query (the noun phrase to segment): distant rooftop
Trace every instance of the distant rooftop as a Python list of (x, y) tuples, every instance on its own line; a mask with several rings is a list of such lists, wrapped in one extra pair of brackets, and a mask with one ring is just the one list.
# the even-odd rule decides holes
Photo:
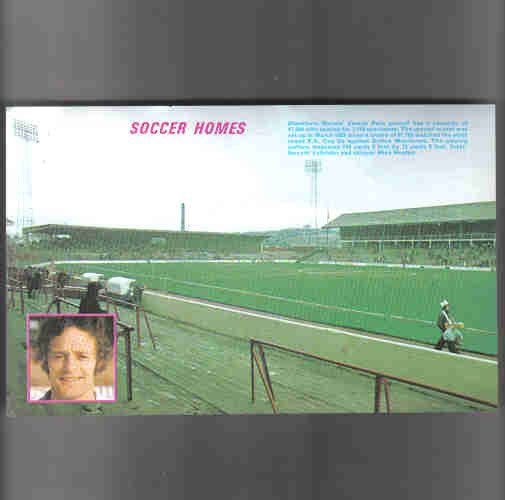
[(418, 224), (423, 223), (437, 223), (460, 222), (464, 221), (471, 222), (496, 220), (496, 201), (490, 202), (481, 202), (429, 207), (412, 208), (382, 211), (343, 214), (326, 224), (324, 228), (380, 225)]

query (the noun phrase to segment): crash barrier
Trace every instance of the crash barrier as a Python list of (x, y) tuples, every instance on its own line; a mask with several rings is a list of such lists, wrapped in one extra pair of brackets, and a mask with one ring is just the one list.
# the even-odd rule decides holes
[[(25, 308), (25, 299), (29, 297), (29, 293), (30, 289), (21, 281), (15, 279), (9, 278), (7, 285), (8, 300), (7, 305), (8, 309), (17, 309), (16, 301), (17, 303), (16, 297), (19, 297), (19, 307), (22, 314), (24, 314)], [(40, 288), (32, 290), (32, 299), (39, 299), (42, 295), (44, 299), (44, 304), (48, 304), (50, 295), (53, 295), (54, 291), (54, 287), (48, 280), (44, 280)]]
[[(107, 313), (113, 307), (118, 320), (120, 318), (119, 313), (118, 306), (123, 306), (135, 310), (136, 316), (136, 320), (137, 340), (138, 348), (142, 348), (141, 339), (141, 333), (142, 317), (149, 334), (154, 350), (157, 348), (148, 317), (144, 308), (142, 305), (116, 298), (112, 298), (102, 294), (98, 294), (98, 299), (106, 303)], [(51, 296), (52, 300), (56, 297), (65, 298), (80, 299), (85, 294), (86, 288), (77, 286), (72, 286), (66, 285), (62, 287), (59, 286), (51, 280), (44, 279), (39, 289), (34, 289), (32, 298), (38, 299), (42, 296), (44, 297), (43, 304), (48, 304)], [(16, 309), (16, 296), (19, 296), (19, 305), (21, 313), (25, 315), (25, 301), (28, 296), (29, 288), (21, 281), (13, 279), (9, 279), (7, 286), (8, 300), (8, 309)]]
[(109, 297), (99, 293), (98, 298), (106, 303), (106, 309), (109, 313), (112, 306), (117, 318), (120, 319), (118, 306), (126, 307), (135, 310), (136, 318), (137, 342), (138, 348), (142, 348), (141, 339), (141, 318), (143, 318), (151, 340), (154, 350), (158, 349), (157, 348), (150, 324), (147, 314), (143, 306), (120, 299)]
[(324, 362), (331, 365), (348, 369), (358, 374), (371, 376), (375, 378), (374, 411), (375, 415), (381, 413), (382, 389), (384, 389), (384, 393), (386, 406), (386, 414), (392, 414), (391, 380), (409, 386), (424, 389), (432, 392), (447, 395), (462, 400), (493, 408), (499, 408), (496, 403), (422, 383), (364, 368), (328, 359), (299, 350), (294, 349), (268, 342), (255, 339), (250, 339), (251, 396), (253, 404), (255, 401), (255, 365), (264, 386), (274, 414), (278, 414), (277, 399), (275, 395), (269, 370), (263, 346), (279, 351), (285, 352), (306, 358)]
[[(157, 348), (148, 317), (143, 306), (120, 299), (112, 298), (99, 293), (98, 299), (106, 303), (106, 311), (110, 312), (111, 307), (113, 308), (117, 318), (120, 319), (118, 306), (122, 306), (135, 309), (136, 315), (136, 328), (137, 332), (138, 348), (142, 348), (141, 339), (141, 324), (143, 319), (151, 340), (154, 350)], [(45, 280), (40, 290), (35, 291), (34, 299), (44, 295), (44, 304), (48, 304), (51, 296), (53, 301), (55, 297), (71, 299), (79, 299), (87, 292), (85, 287), (66, 285), (62, 287), (58, 286), (50, 280)], [(24, 314), (25, 304), (25, 300), (28, 289), (22, 282), (14, 280), (9, 280), (8, 290), (10, 293), (8, 303), (8, 308), (15, 308), (16, 304), (16, 294), (19, 294), (22, 315)]]
[(25, 298), (25, 289), (22, 282), (13, 279), (9, 279), (7, 285), (7, 292), (8, 298), (7, 309), (16, 309), (16, 295), (19, 294), (19, 304), (21, 313), (24, 315), (25, 305), (24, 306)]

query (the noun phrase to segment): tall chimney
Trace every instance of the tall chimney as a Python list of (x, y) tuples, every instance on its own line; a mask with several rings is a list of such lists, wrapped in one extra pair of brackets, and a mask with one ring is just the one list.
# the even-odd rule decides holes
[(181, 205), (181, 231), (185, 231), (185, 206), (183, 202)]

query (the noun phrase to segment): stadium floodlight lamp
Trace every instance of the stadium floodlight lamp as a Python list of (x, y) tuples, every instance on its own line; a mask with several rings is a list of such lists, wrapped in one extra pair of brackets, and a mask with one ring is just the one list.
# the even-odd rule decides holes
[(315, 217), (315, 222), (314, 227), (317, 231), (318, 226), (317, 221), (318, 192), (318, 175), (322, 170), (322, 160), (308, 159), (305, 162), (305, 172), (311, 176), (311, 193), (312, 201), (314, 205)]
[(15, 119), (14, 122), (14, 135), (22, 138), (26, 140), (38, 143), (39, 141), (38, 127), (35, 125), (21, 120)]

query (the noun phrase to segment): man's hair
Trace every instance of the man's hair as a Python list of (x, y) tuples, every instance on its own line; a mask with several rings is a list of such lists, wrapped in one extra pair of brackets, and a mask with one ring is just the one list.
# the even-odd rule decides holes
[(112, 317), (96, 316), (74, 316), (62, 316), (48, 317), (41, 320), (40, 331), (38, 337), (33, 346), (38, 349), (37, 354), (37, 361), (42, 361), (41, 368), (49, 374), (48, 357), (50, 342), (56, 337), (60, 336), (66, 328), (75, 327), (87, 332), (95, 338), (97, 346), (97, 361), (95, 373), (99, 373), (105, 370), (113, 351), (114, 340), (113, 325), (113, 321)]

